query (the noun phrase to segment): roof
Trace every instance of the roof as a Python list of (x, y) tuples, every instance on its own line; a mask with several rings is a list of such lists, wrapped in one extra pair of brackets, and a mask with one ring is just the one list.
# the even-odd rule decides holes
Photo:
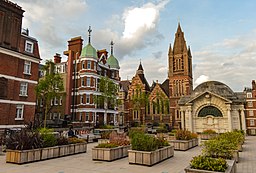
[(89, 43), (82, 49), (80, 57), (89, 57), (93, 58), (97, 60), (98, 58), (96, 49)]
[(243, 102), (245, 101), (245, 97), (243, 93), (241, 92), (233, 92), (232, 89), (225, 84), (217, 81), (209, 81), (205, 82), (196, 87), (192, 92), (190, 96), (184, 96), (179, 100), (179, 104), (184, 104), (191, 100), (192, 100), (206, 92), (214, 94), (220, 96), (225, 99), (228, 100), (229, 100), (235, 103), (236, 102)]
[(142, 70), (143, 72), (143, 68), (141, 62), (138, 68), (138, 70)]
[(169, 79), (167, 79), (160, 85), (163, 90), (168, 97), (169, 95)]
[(110, 67), (111, 68), (120, 69), (119, 63), (117, 59), (111, 54), (109, 58), (107, 59), (107, 63)]
[(145, 89), (146, 91), (150, 91), (150, 87), (144, 75), (145, 74), (138, 74), (138, 75), (141, 80), (144, 85), (145, 83)]
[(120, 86), (123, 90), (124, 92), (128, 92), (129, 88), (130, 83), (131, 84), (129, 80), (124, 80), (126, 81), (120, 81)]

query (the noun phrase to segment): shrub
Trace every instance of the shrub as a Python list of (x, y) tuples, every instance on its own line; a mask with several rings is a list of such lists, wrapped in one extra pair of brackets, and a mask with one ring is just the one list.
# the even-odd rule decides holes
[(169, 142), (165, 139), (162, 137), (158, 138), (156, 138), (156, 139), (158, 143), (158, 148), (161, 148), (166, 146), (170, 146)]
[(177, 131), (175, 135), (177, 140), (191, 140), (192, 138), (192, 133), (190, 131), (186, 130), (177, 130)]
[(97, 148), (114, 148), (119, 146), (117, 144), (109, 143), (100, 143), (102, 144), (98, 144), (98, 145), (94, 147)]
[(227, 165), (226, 159), (225, 161), (223, 158), (217, 158), (217, 159), (205, 156), (199, 156), (201, 155), (194, 157), (193, 158), (190, 162), (190, 164), (191, 168), (196, 169), (206, 170), (211, 171), (221, 172), (225, 172), (228, 166)]
[(134, 135), (138, 133), (144, 134), (145, 132), (143, 128), (131, 128), (133, 129), (129, 130), (128, 134), (129, 138), (133, 138)]
[(125, 146), (130, 144), (131, 143), (127, 140), (126, 133), (119, 134), (115, 131), (114, 131), (110, 134), (109, 139), (110, 143), (117, 144), (115, 145), (121, 146)]
[(46, 128), (43, 128), (39, 129), (39, 132), (42, 138), (43, 142), (43, 147), (49, 147), (56, 146), (57, 142), (57, 140), (53, 133), (53, 130), (51, 129)]
[(215, 131), (211, 129), (206, 129), (208, 130), (205, 130), (201, 133), (204, 134), (216, 134), (216, 131)]
[(69, 138), (66, 139), (68, 139), (68, 143), (71, 144), (82, 143), (86, 142), (85, 139), (75, 138), (77, 137), (73, 137)]
[(33, 131), (27, 128), (23, 128), (25, 129), (21, 129), (21, 131), (14, 133), (9, 136), (5, 139), (6, 147), (7, 149), (18, 150), (26, 150), (40, 148), (44, 145), (41, 144), (43, 143), (39, 133), (37, 131)]
[(68, 138), (67, 138), (63, 136), (59, 136), (61, 137), (57, 138), (57, 145), (68, 145)]
[(104, 125), (100, 126), (100, 129), (114, 129), (114, 126), (110, 125)]
[(101, 133), (101, 138), (104, 139), (109, 139), (110, 135), (112, 131), (105, 131)]

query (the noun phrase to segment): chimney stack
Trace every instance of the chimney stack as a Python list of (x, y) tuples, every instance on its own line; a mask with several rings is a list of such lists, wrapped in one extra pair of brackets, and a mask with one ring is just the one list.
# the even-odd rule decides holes
[(61, 58), (60, 54), (56, 53), (56, 55), (54, 57), (54, 63), (56, 64), (57, 63), (61, 63)]

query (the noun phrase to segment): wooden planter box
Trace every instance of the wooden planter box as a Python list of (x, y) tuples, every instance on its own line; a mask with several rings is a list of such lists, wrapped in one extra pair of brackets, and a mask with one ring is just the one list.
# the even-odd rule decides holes
[(148, 152), (150, 151), (144, 151), (128, 150), (129, 162), (129, 164), (135, 164), (151, 166), (169, 158), (173, 156), (174, 154), (174, 147), (172, 146), (168, 146), (154, 151)]
[(241, 152), (242, 152), (243, 149), (242, 144), (243, 143), (239, 144), (238, 145), (238, 151)]
[(128, 146), (121, 146), (114, 148), (92, 148), (92, 159), (94, 160), (111, 161), (126, 157), (128, 156), (128, 150), (132, 148), (131, 147), (130, 145)]
[(233, 151), (233, 158), (236, 162), (237, 164), (239, 161), (239, 152), (240, 151), (237, 150)]
[[(28, 150), (6, 150), (6, 162), (9, 163), (15, 163), (20, 164), (32, 162), (49, 159), (70, 155), (72, 152), (72, 154), (86, 152), (87, 148), (87, 144), (85, 143), (77, 143), (79, 144), (74, 144), (59, 146), (44, 148)], [(78, 150), (77, 151), (77, 152), (74, 151)]]
[(198, 139), (194, 139), (190, 140), (172, 140), (171, 139), (170, 144), (174, 146), (174, 150), (176, 150), (185, 151), (198, 145)]
[[(184, 169), (185, 171), (185, 173), (221, 173), (219, 172), (213, 171), (201, 170), (197, 169), (193, 169), (189, 166)], [(236, 173), (236, 164), (234, 160), (227, 160), (228, 167), (224, 173)]]
[(208, 140), (218, 136), (218, 134), (216, 133), (214, 134), (200, 134), (200, 138), (203, 140)]

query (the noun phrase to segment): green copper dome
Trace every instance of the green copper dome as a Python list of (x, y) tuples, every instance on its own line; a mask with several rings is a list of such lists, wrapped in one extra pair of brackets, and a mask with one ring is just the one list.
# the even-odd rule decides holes
[(83, 57), (91, 57), (96, 59), (97, 61), (98, 58), (96, 49), (89, 43), (82, 49), (81, 54), (80, 56)]
[(120, 69), (118, 60), (112, 55), (107, 59), (107, 64), (111, 67), (109, 68), (113, 68)]

